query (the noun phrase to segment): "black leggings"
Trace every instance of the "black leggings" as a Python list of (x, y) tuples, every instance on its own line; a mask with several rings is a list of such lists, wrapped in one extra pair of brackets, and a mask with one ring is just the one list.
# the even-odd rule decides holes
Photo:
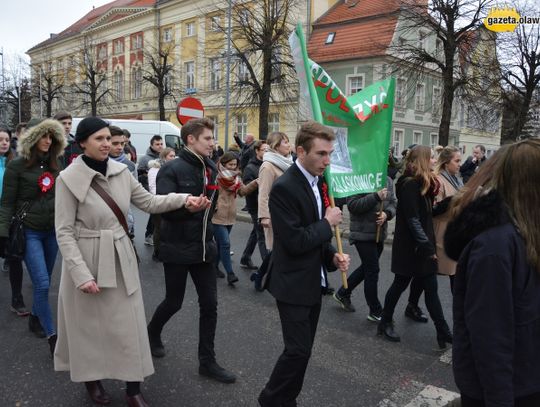
[[(438, 294), (437, 279), (436, 273), (415, 278), (416, 282), (425, 292), (425, 298), (426, 306), (430, 315), (434, 322), (436, 327), (444, 327), (446, 323)], [(394, 311), (402, 293), (406, 290), (413, 277), (396, 274), (394, 280), (386, 295), (382, 317), (383, 322), (392, 322)]]
[[(409, 299), (409, 303), (415, 306), (418, 306), (419, 300), (421, 295), (423, 291), (423, 287), (422, 284), (417, 281), (417, 278), (413, 278), (410, 287)], [(454, 280), (455, 276), (453, 275), (449, 275), (451, 293), (453, 293), (454, 285)]]

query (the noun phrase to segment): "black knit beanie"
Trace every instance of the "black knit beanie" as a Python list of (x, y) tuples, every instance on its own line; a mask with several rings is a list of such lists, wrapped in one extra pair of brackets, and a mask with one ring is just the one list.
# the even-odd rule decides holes
[(85, 140), (93, 134), (101, 129), (109, 126), (109, 123), (98, 117), (86, 117), (78, 124), (75, 136), (75, 141), (79, 143)]

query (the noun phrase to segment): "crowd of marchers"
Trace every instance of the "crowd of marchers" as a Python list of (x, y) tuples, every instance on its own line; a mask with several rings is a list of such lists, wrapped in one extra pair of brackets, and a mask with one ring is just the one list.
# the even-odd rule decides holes
[[(284, 348), (264, 388), (254, 396), (262, 407), (296, 407), (315, 339), (323, 295), (331, 295), (344, 311), (355, 312), (351, 297), (361, 283), (375, 333), (393, 343), (401, 340), (394, 326), (395, 309), (403, 293), (409, 288), (404, 316), (422, 324), (430, 320), (418, 303), (423, 293), (439, 350), (452, 346), (454, 377), (461, 394), (462, 406), (525, 407), (540, 405), (540, 348), (540, 250), (540, 166), (540, 140), (532, 139), (503, 146), (488, 159), (481, 144), (463, 163), (459, 148), (411, 145), (398, 160), (390, 150), (386, 186), (378, 191), (354, 195), (333, 204), (323, 175), (331, 160), (335, 136), (332, 129), (316, 122), (305, 122), (298, 130), (293, 148), (286, 133), (274, 132), (260, 140), (234, 136), (236, 143), (223, 151), (213, 138), (214, 123), (207, 118), (191, 119), (180, 129), (183, 146), (179, 151), (165, 146), (162, 138), (154, 135), (144, 156), (129, 143), (130, 133), (96, 116), (83, 119), (72, 135), (72, 116), (61, 111), (52, 118), (20, 123), (13, 132), (0, 127), (0, 250), (11, 287), (11, 309), (17, 316), (27, 317), (29, 329), (39, 338), (46, 338), (56, 371), (69, 371), (72, 382), (83, 383), (93, 403), (106, 406), (112, 399), (100, 380), (114, 379), (126, 382), (126, 405), (140, 407), (153, 403), (142, 396), (141, 382), (154, 372), (153, 359), (167, 356), (161, 335), (171, 317), (181, 309), (189, 275), (197, 290), (199, 309), (198, 374), (232, 385), (238, 377), (218, 363), (214, 348), (217, 319), (217, 279), (224, 277), (230, 286), (239, 280), (233, 269), (230, 235), (236, 222), (237, 198), (243, 196), (253, 225), (240, 258), (240, 266), (253, 271), (250, 277), (257, 291), (267, 290), (275, 299), (281, 323)], [(138, 257), (133, 241), (136, 229), (131, 206), (148, 213), (144, 243), (153, 246), (153, 259), (163, 265), (165, 296), (147, 323), (143, 306)], [(345, 204), (350, 214), (349, 240), (361, 259), (359, 267), (349, 272), (350, 256), (332, 246), (333, 229), (343, 222), (342, 208)], [(378, 291), (379, 263), (388, 231), (388, 221), (395, 218), (390, 270), (395, 278), (381, 300)], [(438, 295), (438, 275), (447, 275), (453, 297), (453, 324), (448, 323)], [(59, 251), (62, 263), (57, 305), (49, 301), (50, 280)], [(28, 308), (22, 294), (23, 263), (32, 283), (32, 306)], [(335, 289), (329, 286), (328, 272), (348, 272), (347, 283)], [(258, 247), (262, 263), (254, 266), (251, 256)], [(56, 324), (50, 306), (57, 306)]]

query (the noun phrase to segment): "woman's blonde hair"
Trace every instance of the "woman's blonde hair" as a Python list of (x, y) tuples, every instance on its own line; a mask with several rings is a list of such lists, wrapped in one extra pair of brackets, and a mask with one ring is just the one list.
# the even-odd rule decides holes
[(435, 175), (431, 169), (430, 161), (433, 153), (430, 147), (419, 145), (417, 145), (409, 151), (406, 157), (406, 167), (412, 176), (420, 180), (422, 183), (421, 195), (425, 195), (430, 190), (431, 186), (436, 184), (438, 182)]
[(453, 158), (455, 154), (460, 152), (459, 148), (458, 148), (454, 146), (447, 146), (443, 148), (442, 148), (439, 153), (437, 163), (435, 169), (435, 173), (437, 174), (444, 170), (445, 170), (446, 166)]
[(268, 135), (266, 142), (268, 145), (272, 150), (276, 150), (283, 140), (289, 141), (288, 137), (285, 133), (281, 132), (273, 132)]
[(174, 149), (170, 147), (167, 147), (163, 149), (159, 155), (159, 158), (163, 161), (165, 161), (167, 156), (172, 152), (176, 152), (175, 151)]

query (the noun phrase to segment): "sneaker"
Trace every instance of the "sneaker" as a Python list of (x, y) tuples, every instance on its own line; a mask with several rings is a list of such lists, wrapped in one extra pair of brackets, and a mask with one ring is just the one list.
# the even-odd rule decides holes
[(154, 244), (153, 240), (153, 236), (149, 236), (145, 238), (144, 243), (146, 245), (153, 246)]
[(254, 265), (251, 259), (242, 259), (240, 262), (240, 266), (249, 270), (257, 270), (258, 268), (258, 267)]
[(28, 316), (30, 313), (26, 308), (22, 298), (18, 299), (15, 299), (12, 301), (11, 310), (13, 312), (18, 316), (23, 317)]
[(416, 322), (424, 323), (428, 323), (428, 319), (425, 315), (420, 307), (410, 304), (408, 304), (405, 311), (405, 316), (411, 319)]
[(382, 318), (382, 309), (381, 311), (375, 312), (370, 312), (367, 317), (367, 320), (373, 322), (380, 322)]
[(234, 251), (231, 250), (230, 253), (231, 257), (232, 256), (234, 255)]
[(236, 376), (232, 373), (228, 371), (220, 366), (215, 362), (211, 362), (211, 363), (200, 365), (199, 370), (199, 374), (213, 379), (220, 382), (229, 384), (236, 382)]
[(338, 292), (334, 292), (333, 297), (341, 306), (345, 311), (350, 312), (355, 312), (355, 308), (352, 304), (350, 298), (350, 296), (344, 296), (340, 295), (338, 290)]

